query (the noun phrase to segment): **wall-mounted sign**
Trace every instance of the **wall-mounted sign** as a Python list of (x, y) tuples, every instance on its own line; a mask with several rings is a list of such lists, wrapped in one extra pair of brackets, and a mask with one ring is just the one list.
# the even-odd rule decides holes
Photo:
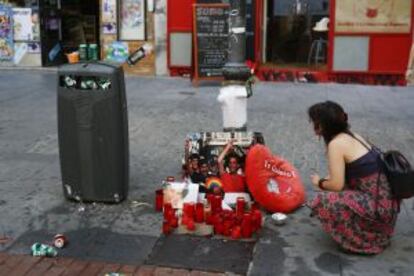
[(119, 36), (120, 40), (145, 40), (145, 0), (120, 0), (120, 25)]
[(336, 13), (335, 24), (335, 32), (354, 33), (409, 33), (411, 28), (412, 2), (411, 0), (352, 0), (342, 1), (337, 0), (336, 3), (335, 15)]
[(33, 26), (32, 17), (32, 12), (31, 8), (13, 8), (14, 33), (14, 40), (17, 41), (28, 41), (33, 39), (33, 31), (32, 24)]
[(104, 59), (110, 61), (118, 62), (122, 63), (125, 62), (128, 57), (129, 54), (128, 45), (126, 42), (115, 41), (113, 42), (105, 45), (104, 48)]

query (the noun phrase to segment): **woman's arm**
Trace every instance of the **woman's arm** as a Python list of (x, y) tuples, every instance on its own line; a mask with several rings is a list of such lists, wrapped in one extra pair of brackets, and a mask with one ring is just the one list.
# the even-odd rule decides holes
[(319, 182), (321, 178), (317, 175), (312, 175), (312, 182), (315, 187), (325, 190), (338, 192), (343, 190), (345, 183), (345, 169), (344, 148), (340, 140), (333, 140), (328, 146), (328, 162), (329, 178), (328, 178), (320, 183)]

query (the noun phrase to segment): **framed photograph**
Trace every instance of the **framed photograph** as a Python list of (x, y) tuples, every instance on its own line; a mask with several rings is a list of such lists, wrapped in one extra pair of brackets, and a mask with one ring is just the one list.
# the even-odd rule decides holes
[(106, 34), (116, 34), (117, 32), (117, 26), (116, 22), (117, 16), (117, 9), (116, 0), (103, 0), (102, 3), (102, 19), (103, 33)]
[(119, 11), (120, 9), (119, 20), (119, 40), (145, 40), (145, 0), (120, 0), (119, 5), (120, 3)]

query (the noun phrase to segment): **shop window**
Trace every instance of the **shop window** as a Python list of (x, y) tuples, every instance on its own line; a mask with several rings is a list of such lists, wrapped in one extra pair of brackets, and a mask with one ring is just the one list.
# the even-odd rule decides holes
[[(268, 0), (267, 5), (267, 34), (266, 57), (267, 63), (282, 65), (297, 66), (307, 66), (322, 65), (326, 63), (327, 49), (328, 26), (329, 16), (329, 0)], [(322, 28), (315, 28), (316, 24), (322, 21), (322, 25), (326, 23), (326, 29)]]
[(8, 33), (7, 37), (0, 37), (1, 44), (8, 49), (6, 58), (4, 58), (4, 53), (0, 53), (0, 60), (8, 60), (9, 65), (28, 66), (38, 66), (41, 64), (40, 55), (40, 30), (39, 17), (38, 0), (11, 0), (9, 1), (0, 1), (0, 4), (7, 4), (2, 6), (4, 11), (9, 10), (9, 15), (13, 18), (11, 27), (13, 31)]
[(192, 34), (184, 32), (176, 32), (170, 34), (170, 65), (180, 67), (190, 67), (192, 60), (191, 53), (192, 55)]
[(369, 37), (365, 36), (336, 36), (334, 40), (334, 60), (333, 69), (336, 71), (368, 71), (369, 41)]

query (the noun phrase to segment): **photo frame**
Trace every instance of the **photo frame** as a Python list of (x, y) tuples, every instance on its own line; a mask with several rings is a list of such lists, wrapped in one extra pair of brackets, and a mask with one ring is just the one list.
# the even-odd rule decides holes
[(102, 3), (102, 21), (103, 33), (106, 34), (116, 34), (117, 32), (117, 22), (116, 24), (117, 18), (117, 0), (103, 0)]
[(119, 0), (119, 40), (145, 40), (145, 29), (146, 25), (145, 8), (145, 0)]

